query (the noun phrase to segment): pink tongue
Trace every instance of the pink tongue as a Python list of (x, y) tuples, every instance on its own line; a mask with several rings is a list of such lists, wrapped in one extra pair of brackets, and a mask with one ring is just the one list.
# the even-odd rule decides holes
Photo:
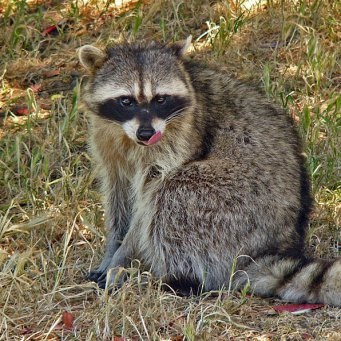
[(160, 131), (159, 131), (158, 131), (146, 142), (144, 143), (147, 145), (151, 145), (157, 143), (160, 139), (161, 141), (162, 135)]

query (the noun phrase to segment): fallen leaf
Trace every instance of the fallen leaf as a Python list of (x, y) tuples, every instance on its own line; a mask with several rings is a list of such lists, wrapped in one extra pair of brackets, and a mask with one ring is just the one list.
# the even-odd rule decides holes
[(27, 116), (32, 112), (34, 111), (32, 110), (31, 110), (26, 106), (16, 106), (18, 107), (14, 107), (12, 110), (13, 113), (18, 116)]
[(72, 313), (64, 311), (62, 316), (62, 320), (64, 327), (64, 329), (70, 330), (74, 328), (73, 327), (74, 317)]
[(54, 33), (56, 30), (57, 32), (57, 25), (53, 25), (49, 26), (46, 28), (45, 29), (42, 33), (43, 36), (47, 36), (46, 35)]
[(38, 83), (37, 84), (33, 84), (30, 86), (30, 90), (31, 88), (33, 92), (36, 93), (42, 90), (42, 84)]
[(60, 74), (60, 70), (56, 69), (52, 70), (51, 70), (44, 72), (44, 77), (49, 78), (55, 77), (56, 76)]
[(277, 313), (288, 312), (292, 313), (293, 314), (300, 314), (308, 312), (312, 310), (320, 308), (324, 306), (324, 304), (287, 304), (289, 305), (273, 306), (273, 308)]
[(63, 29), (68, 26), (68, 21), (65, 19), (63, 19), (57, 24), (46, 27), (42, 33), (43, 36), (52, 35), (57, 35), (58, 33), (58, 29)]
[(50, 103), (40, 103), (40, 108), (46, 110), (50, 110), (52, 106), (52, 104)]

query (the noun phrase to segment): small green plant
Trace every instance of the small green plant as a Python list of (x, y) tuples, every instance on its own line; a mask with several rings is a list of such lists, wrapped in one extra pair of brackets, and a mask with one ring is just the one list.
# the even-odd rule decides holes
[(332, 54), (323, 50), (323, 48), (315, 35), (312, 35), (307, 42), (306, 52), (307, 58), (307, 64), (308, 66), (306, 76), (306, 83), (309, 88), (307, 89), (310, 93), (312, 89), (319, 89), (329, 83), (328, 82), (329, 76), (334, 67), (336, 61), (335, 54)]
[(323, 185), (332, 188), (337, 188), (340, 184), (340, 180), (341, 152), (339, 147), (341, 142), (341, 96), (335, 96), (330, 102), (324, 110), (319, 106), (312, 110), (306, 105), (300, 114), (300, 123), (301, 135), (304, 136), (305, 144), (308, 154), (308, 164), (313, 181), (313, 186), (314, 192)]
[(81, 17), (80, 12), (79, 0), (75, 0), (70, 3), (69, 14), (70, 17), (79, 19)]
[(244, 23), (244, 16), (245, 18), (244, 11), (236, 17), (230, 15), (227, 17), (220, 16), (219, 20), (219, 24), (211, 21), (207, 21), (206, 24), (208, 28), (207, 31), (200, 35), (197, 40), (199, 41), (202, 38), (206, 37), (212, 46), (213, 49), (218, 56), (222, 54), (226, 49), (230, 43), (233, 36), (235, 34), (240, 30)]
[(133, 18), (134, 18), (132, 22), (132, 34), (135, 38), (141, 27), (143, 19), (143, 13), (141, 7), (142, 3), (143, 2), (139, 1), (136, 6), (132, 14)]
[(32, 14), (30, 11), (29, 5), (26, 0), (15, 0), (13, 1), (9, 1), (4, 15), (4, 21), (6, 24), (6, 33), (2, 38), (4, 41), (4, 45), (7, 51), (7, 54), (13, 58), (22, 49), (31, 52), (36, 53), (39, 48), (41, 37), (40, 29), (44, 14), (42, 9), (39, 5)]

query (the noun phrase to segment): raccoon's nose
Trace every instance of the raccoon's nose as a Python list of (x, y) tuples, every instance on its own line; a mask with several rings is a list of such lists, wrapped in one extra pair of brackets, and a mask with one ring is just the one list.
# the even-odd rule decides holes
[(141, 141), (147, 141), (155, 134), (155, 130), (152, 128), (139, 128), (136, 133), (137, 138)]

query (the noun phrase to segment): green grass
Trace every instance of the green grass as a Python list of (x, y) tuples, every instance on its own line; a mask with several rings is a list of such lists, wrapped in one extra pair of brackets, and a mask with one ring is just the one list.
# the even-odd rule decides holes
[[(108, 2), (85, 5), (82, 1), (59, 3), (48, 9), (21, 1), (2, 1), (0, 31), (0, 240), (0, 340), (99, 340), (122, 336), (127, 339), (184, 340), (272, 339), (304, 339), (304, 334), (320, 340), (339, 339), (339, 309), (327, 308), (301, 316), (268, 314), (275, 301), (249, 297), (244, 293), (222, 291), (211, 297), (181, 298), (162, 291), (158, 281), (130, 269), (131, 278), (122, 289), (110, 294), (84, 279), (85, 274), (99, 261), (105, 240), (102, 206), (86, 145), (87, 119), (78, 107), (79, 94), (77, 84), (74, 90), (69, 87), (70, 79), (79, 79), (80, 68), (75, 51), (79, 46), (89, 43), (104, 45), (122, 40), (157, 39), (164, 41), (183, 39), (192, 33), (195, 43), (192, 53), (197, 58), (226, 67), (236, 77), (258, 84), (269, 97), (288, 110), (297, 122), (304, 144), (316, 202), (308, 242), (311, 252), (319, 257), (340, 256), (341, 178), (341, 140), (340, 47), (339, 41), (341, 4), (337, 1), (268, 1), (249, 10), (243, 7), (242, 2), (220, 1), (211, 4), (207, 1), (136, 1), (120, 11)], [(55, 35), (41, 35), (44, 29), (63, 18), (68, 19), (68, 26)], [(67, 310), (75, 316), (74, 327), (70, 332), (63, 327), (62, 314)], [(15, 114), (18, 105), (27, 107), (31, 115), (22, 118)], [(42, 84), (42, 93), (34, 92), (29, 86)], [(61, 71), (54, 76), (46, 75), (55, 70)]]

